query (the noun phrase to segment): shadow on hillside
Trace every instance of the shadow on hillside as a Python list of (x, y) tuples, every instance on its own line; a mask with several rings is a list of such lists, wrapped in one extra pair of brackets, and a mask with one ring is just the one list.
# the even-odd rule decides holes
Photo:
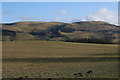
[(3, 62), (38, 62), (42, 63), (43, 61), (43, 63), (54, 62), (95, 62), (108, 61), (113, 61), (117, 60), (115, 61), (120, 60), (120, 58), (116, 57), (69, 57), (55, 58), (49, 58), (45, 57), (47, 58), (5, 58), (4, 57)]

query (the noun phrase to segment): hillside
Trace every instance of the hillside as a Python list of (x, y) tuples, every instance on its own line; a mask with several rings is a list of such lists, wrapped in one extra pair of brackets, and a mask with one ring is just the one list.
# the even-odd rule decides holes
[(4, 41), (8, 41), (25, 40), (37, 40), (54, 41), (62, 41), (79, 42), (86, 42), (103, 43), (118, 43), (118, 34), (120, 31), (118, 31), (118, 26), (111, 24), (110, 24), (106, 22), (99, 21), (95, 21), (87, 22), (89, 21), (83, 22), (66, 23), (58, 22), (47, 22), (28, 21), (24, 22), (19, 22), (6, 24), (2, 24), (2, 40)]

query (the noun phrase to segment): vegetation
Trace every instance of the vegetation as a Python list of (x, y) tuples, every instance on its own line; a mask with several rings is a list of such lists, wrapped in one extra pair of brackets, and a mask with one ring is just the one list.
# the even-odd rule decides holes
[[(119, 29), (118, 31), (118, 26), (114, 25), (104, 22), (100, 21), (82, 22), (69, 23), (51, 22), (35, 22), (29, 21), (31, 22), (19, 22), (6, 24), (2, 24), (2, 36), (2, 42), (3, 40), (2, 46), (3, 70), (3, 78), (18, 78), (22, 76), (27, 76), (33, 78), (50, 78), (48, 77), (55, 78), (87, 78), (85, 77), (92, 78), (117, 78), (118, 76), (118, 59), (119, 61), (118, 47), (117, 43), (119, 43), (118, 38), (119, 38), (118, 33), (120, 33)], [(93, 73), (89, 75), (87, 74), (86, 76), (86, 73), (90, 73), (89, 72)], [(100, 43), (98, 44), (91, 44), (93, 43)], [(115, 43), (116, 44), (111, 44), (111, 43)], [(79, 76), (75, 76), (78, 75), (79, 73)]]
[[(5, 41), (2, 43), (3, 47), (3, 71), (3, 78), (17, 78), (21, 76), (26, 76), (34, 78), (50, 78), (48, 77), (55, 78), (64, 78), (62, 77), (69, 78), (76, 78), (76, 76), (74, 76), (74, 73), (81, 73), (85, 74), (87, 71), (91, 70), (95, 73), (87, 77), (100, 78), (114, 78), (118, 77), (118, 49), (118, 45), (112, 44), (101, 44), (81, 43), (73, 43), (69, 42), (49, 41)], [(82, 76), (82, 77), (86, 77), (87, 76)], [(80, 78), (82, 78), (81, 77), (77, 77)]]
[(3, 41), (17, 41), (32, 40), (55, 41), (69, 41), (84, 42), (88, 42), (90, 40), (89, 42), (97, 43), (119, 43), (118, 40), (118, 33), (120, 33), (119, 29), (118, 31), (118, 26), (114, 25), (104, 22), (100, 21), (82, 22), (69, 23), (51, 22), (34, 22), (30, 21), (32, 22), (19, 22), (8, 24), (2, 24), (3, 28), (2, 30), (3, 32), (2, 37)]

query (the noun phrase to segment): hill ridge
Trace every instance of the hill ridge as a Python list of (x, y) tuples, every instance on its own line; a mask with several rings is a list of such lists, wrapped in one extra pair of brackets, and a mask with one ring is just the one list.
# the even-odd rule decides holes
[[(60, 41), (65, 41), (82, 42), (96, 42), (95, 40), (104, 42), (113, 43), (117, 43), (118, 35), (117, 35), (120, 31), (118, 30), (118, 26), (105, 22), (101, 21), (90, 21), (76, 22), (72, 23), (56, 22), (49, 22), (33, 21), (27, 21), (23, 22), (19, 22), (4, 24), (2, 24), (3, 36), (3, 41), (7, 41), (24, 40), (39, 40)], [(13, 34), (15, 35), (12, 35)]]

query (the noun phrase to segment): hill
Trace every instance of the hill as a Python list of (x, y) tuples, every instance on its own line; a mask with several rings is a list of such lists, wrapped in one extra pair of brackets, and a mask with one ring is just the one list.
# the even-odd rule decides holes
[(31, 21), (28, 21), (24, 22), (19, 22), (6, 24), (2, 24), (2, 40), (4, 41), (8, 41), (25, 40), (37, 40), (54, 41), (62, 41), (79, 42), (84, 42), (101, 43), (118, 43), (118, 34), (120, 31), (118, 30), (118, 26), (101, 21), (95, 21), (77, 22), (71, 23), (53, 22), (43, 22)]

